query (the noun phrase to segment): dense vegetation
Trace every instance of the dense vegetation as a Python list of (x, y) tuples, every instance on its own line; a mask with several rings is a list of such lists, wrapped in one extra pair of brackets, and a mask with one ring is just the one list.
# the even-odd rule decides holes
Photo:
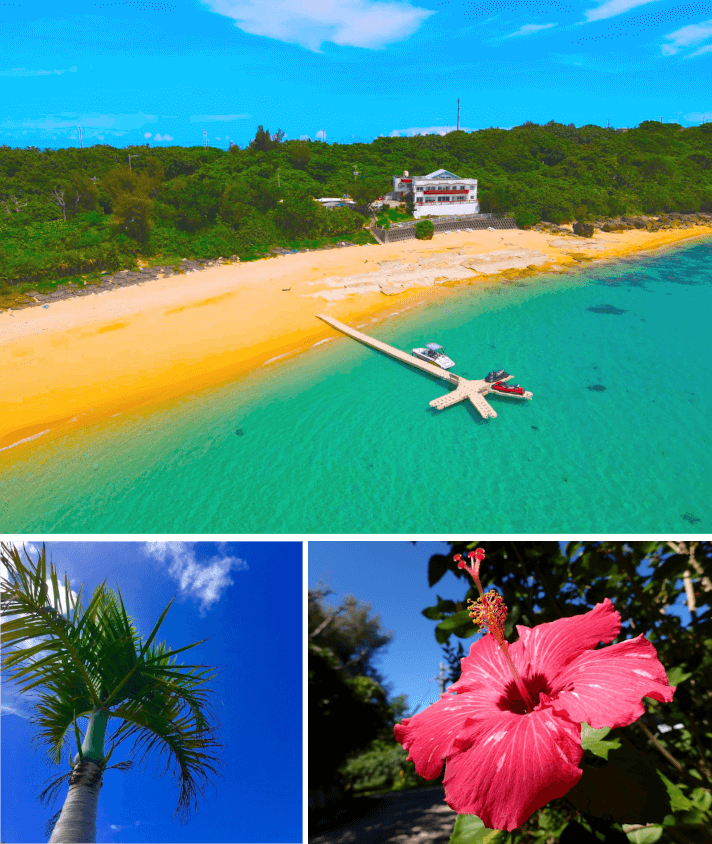
[[(478, 178), (482, 211), (513, 213), (528, 226), (541, 219), (555, 223), (637, 213), (712, 211), (712, 124), (691, 128), (646, 121), (628, 132), (594, 126), (524, 124), (511, 130), (492, 129), (405, 138), (379, 138), (370, 144), (346, 145), (284, 140), (283, 132), (272, 134), (260, 127), (247, 149), (232, 146), (229, 152), (204, 147), (116, 148), (107, 145), (51, 150), (0, 147), (0, 285), (133, 266), (137, 258), (164, 264), (182, 257), (211, 258), (236, 254), (243, 259), (262, 255), (273, 245), (293, 246), (310, 239), (353, 237), (369, 222), (366, 204), (389, 190), (393, 173), (426, 173), (444, 167), (464, 177)], [(362, 214), (349, 208), (323, 209), (312, 197), (349, 195), (362, 207)]]

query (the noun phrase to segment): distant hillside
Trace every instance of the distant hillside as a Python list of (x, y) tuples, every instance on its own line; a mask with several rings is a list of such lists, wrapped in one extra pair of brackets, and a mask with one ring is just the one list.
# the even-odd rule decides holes
[(353, 237), (368, 224), (368, 215), (346, 208), (324, 209), (312, 197), (349, 195), (363, 206), (390, 190), (392, 174), (424, 174), (443, 167), (465, 177), (478, 179), (482, 212), (511, 212), (527, 226), (542, 220), (558, 223), (630, 214), (712, 211), (712, 124), (689, 128), (649, 121), (625, 132), (591, 125), (577, 128), (551, 122), (544, 126), (528, 123), (510, 130), (493, 129), (406, 138), (380, 138), (369, 144), (346, 145), (284, 140), (281, 132), (272, 135), (261, 127), (247, 149), (166, 148), (93, 146), (85, 149), (40, 150), (0, 147), (0, 285), (129, 267), (138, 259), (168, 262), (184, 257), (213, 258), (235, 254), (250, 259), (275, 246), (293, 246), (311, 239)]

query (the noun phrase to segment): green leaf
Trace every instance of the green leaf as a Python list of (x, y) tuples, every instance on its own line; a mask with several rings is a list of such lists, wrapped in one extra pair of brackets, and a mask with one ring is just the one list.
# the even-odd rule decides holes
[(463, 610), (449, 616), (448, 618), (444, 619), (438, 627), (444, 630), (453, 630), (467, 624), (472, 624), (472, 621), (469, 616), (468, 610)]
[(692, 672), (688, 673), (683, 670), (680, 666), (675, 666), (666, 671), (669, 685), (676, 686), (680, 684), (692, 676)]
[(670, 781), (659, 769), (655, 769), (657, 773), (662, 780), (667, 790), (671, 805), (672, 811), (684, 811), (690, 809), (693, 804), (683, 793), (680, 787), (676, 784)]
[(626, 836), (632, 844), (653, 844), (659, 840), (663, 832), (663, 827), (658, 825), (627, 831)]
[(495, 844), (495, 842), (503, 842), (509, 837), (507, 832), (487, 829), (484, 825), (483, 821), (474, 815), (459, 814), (457, 818), (449, 844)]
[(712, 804), (712, 794), (704, 788), (700, 787), (694, 790), (691, 795), (691, 798), (697, 809), (704, 813), (707, 812)]
[(620, 747), (620, 739), (615, 739), (608, 741), (604, 741), (605, 736), (610, 732), (611, 728), (607, 727), (598, 729), (594, 729), (584, 721), (581, 725), (581, 736), (582, 746), (585, 751), (587, 750), (599, 757), (607, 760), (609, 751)]
[(442, 555), (435, 554), (429, 559), (428, 574), (429, 587), (435, 585), (443, 576), (448, 570), (448, 558)]
[(82, 742), (80, 736), (80, 731), (77, 723), (76, 716), (76, 710), (74, 713), (74, 728), (80, 762), (84, 760), (83, 759)]

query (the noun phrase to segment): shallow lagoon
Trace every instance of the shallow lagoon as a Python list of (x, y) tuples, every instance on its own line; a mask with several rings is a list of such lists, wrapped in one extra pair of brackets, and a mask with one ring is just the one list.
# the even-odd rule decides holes
[(270, 366), (233, 384), (193, 396), (150, 413), (124, 414), (99, 425), (2, 455), (7, 464), (0, 475), (0, 528), (3, 532), (110, 533), (616, 533), (709, 532), (712, 525), (712, 361), (709, 316), (712, 311), (712, 241), (708, 240), (613, 264), (592, 266), (566, 276), (537, 276), (521, 282), (454, 288), (446, 303), (424, 306), (362, 330), (404, 350), (431, 340), (441, 343), (456, 362), (455, 373), (474, 379), (502, 366), (535, 395), (531, 403), (490, 396), (499, 418), (485, 421), (465, 402), (438, 413), (427, 402), (448, 391), (448, 385), (341, 336), (286, 363)]

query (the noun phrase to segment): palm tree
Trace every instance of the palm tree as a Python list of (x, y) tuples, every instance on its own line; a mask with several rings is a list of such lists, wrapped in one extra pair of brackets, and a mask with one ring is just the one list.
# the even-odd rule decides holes
[[(15, 671), (9, 678), (18, 681), (22, 694), (37, 687), (41, 690), (32, 721), (40, 730), (33, 740), (46, 749), (48, 760), (59, 765), (70, 735), (76, 737), (77, 755), (69, 755), (70, 772), (59, 775), (41, 795), (42, 799), (57, 795), (68, 778), (69, 790), (62, 810), (49, 822), (47, 835), (53, 826), (50, 842), (95, 842), (99, 792), (110, 755), (126, 738), (134, 739), (133, 751), (141, 751), (141, 762), (155, 749), (167, 754), (165, 773), (173, 760), (179, 795), (176, 812), (185, 822), (198, 804), (197, 793), (204, 794), (204, 785), (220, 760), (209, 751), (221, 746), (214, 738), (217, 722), (205, 684), (216, 675), (202, 665), (176, 665), (174, 656), (207, 640), (172, 650), (152, 643), (174, 599), (166, 607), (147, 640), (143, 643), (125, 609), (121, 594), (105, 587), (105, 581), (94, 590), (90, 603), (83, 612), (82, 591), (74, 598), (66, 575), (61, 589), (52, 561), (48, 580), (44, 545), (35, 564), (25, 548), (26, 566), (15, 546), (1, 544), (0, 559), (8, 568), (8, 578), (0, 581), (0, 604), (3, 621), (1, 638), (4, 654), (1, 667)], [(104, 751), (105, 735), (110, 718), (118, 725), (111, 737), (112, 747), (106, 755)], [(82, 735), (76, 719), (88, 717), (86, 732)], [(110, 767), (126, 771), (134, 762), (126, 761)]]

